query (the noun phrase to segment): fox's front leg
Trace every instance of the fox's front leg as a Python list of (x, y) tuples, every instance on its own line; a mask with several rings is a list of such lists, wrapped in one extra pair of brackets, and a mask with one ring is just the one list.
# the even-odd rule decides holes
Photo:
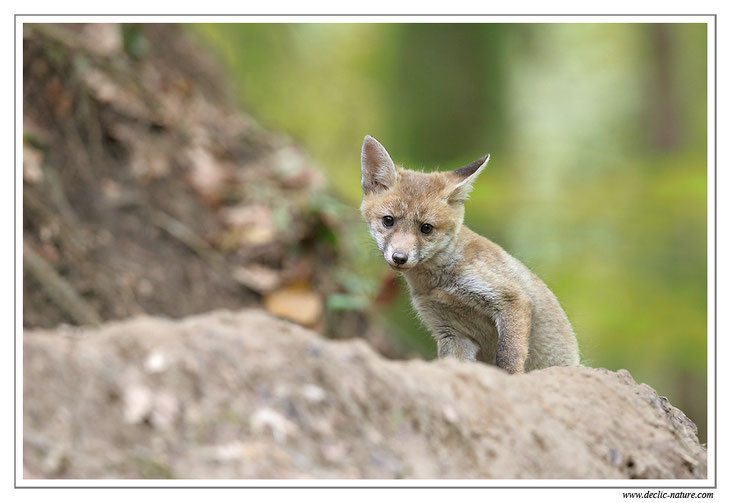
[(453, 357), (463, 361), (475, 361), (479, 347), (473, 341), (466, 337), (449, 333), (442, 333), (437, 336), (438, 358)]
[(523, 295), (511, 295), (502, 300), (500, 308), (495, 316), (495, 320), (498, 333), (498, 340), (496, 356), (496, 365), (510, 373), (523, 373), (528, 351), (529, 339), (531, 328), (532, 304), (530, 300)]
[(510, 373), (523, 373), (528, 352), (528, 342), (531, 329), (532, 303), (529, 297), (522, 291), (499, 286), (502, 282), (500, 278), (488, 277), (484, 279), (477, 279), (473, 277), (461, 278), (454, 290), (464, 302), (490, 314), (498, 331), (498, 337), (496, 355), (496, 365)]

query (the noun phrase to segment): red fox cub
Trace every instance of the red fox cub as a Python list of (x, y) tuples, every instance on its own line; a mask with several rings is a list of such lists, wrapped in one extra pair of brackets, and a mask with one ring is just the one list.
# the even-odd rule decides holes
[(437, 342), (439, 358), (452, 356), (462, 360), (477, 360), (496, 365), (512, 374), (552, 366), (579, 366), (578, 345), (568, 318), (554, 295), (538, 277), (499, 246), (464, 226), (465, 202), (477, 177), (488, 164), (489, 154), (452, 172), (421, 173), (395, 166), (385, 148), (373, 137), (366, 135), (361, 154), (363, 198), (361, 211), (379, 248), (390, 267), (402, 273), (408, 283), (414, 308)]

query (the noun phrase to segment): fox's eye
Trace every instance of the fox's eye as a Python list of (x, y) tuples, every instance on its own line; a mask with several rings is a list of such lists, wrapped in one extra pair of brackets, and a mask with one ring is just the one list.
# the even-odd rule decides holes
[(384, 216), (382, 220), (384, 226), (389, 227), (393, 226), (394, 224), (394, 219), (392, 216), (386, 215), (388, 216)]
[(432, 225), (428, 223), (424, 223), (421, 227), (421, 229), (420, 229), (423, 234), (429, 234), (432, 232), (433, 228), (433, 226)]

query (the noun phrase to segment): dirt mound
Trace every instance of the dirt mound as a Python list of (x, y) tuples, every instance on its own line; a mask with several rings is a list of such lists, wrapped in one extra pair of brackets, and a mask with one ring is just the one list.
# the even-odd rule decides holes
[(260, 128), (252, 118), (237, 110), (219, 83), (224, 81), (214, 65), (175, 25), (61, 25), (25, 24), (23, 37), (24, 107), (23, 195), (24, 281), (23, 326), (52, 328), (60, 323), (89, 324), (145, 313), (179, 317), (212, 309), (264, 305), (273, 312), (324, 332), (334, 324), (347, 326), (347, 333), (365, 333), (366, 317), (357, 311), (325, 312), (327, 296), (345, 291), (335, 274), (345, 255), (341, 227), (358, 218), (356, 208), (345, 208), (328, 192), (318, 168), (288, 139)]
[(308, 330), (270, 316), (259, 310), (217, 312), (176, 321), (145, 316), (95, 329), (65, 328), (24, 332), (24, 472), (26, 477), (109, 478), (631, 478), (706, 478), (706, 451), (698, 442), (693, 423), (645, 384), (636, 384), (627, 372), (585, 368), (551, 368), (514, 377), (485, 364), (450, 361), (387, 361), (362, 341), (329, 341)]

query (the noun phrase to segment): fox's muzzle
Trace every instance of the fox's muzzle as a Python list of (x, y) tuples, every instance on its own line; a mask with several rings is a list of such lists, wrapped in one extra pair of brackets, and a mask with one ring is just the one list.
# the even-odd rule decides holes
[(384, 252), (384, 257), (391, 266), (401, 269), (406, 269), (411, 267), (417, 263), (418, 259), (418, 240), (414, 234), (401, 232), (392, 234), (386, 245)]

